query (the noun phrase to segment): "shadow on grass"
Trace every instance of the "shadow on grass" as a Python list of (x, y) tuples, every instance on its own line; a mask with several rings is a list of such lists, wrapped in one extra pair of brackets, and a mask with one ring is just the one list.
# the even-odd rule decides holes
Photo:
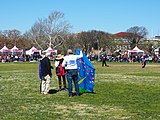
[(48, 93), (51, 94), (55, 94), (59, 91), (58, 90), (52, 89), (51, 90), (50, 89)]
[(94, 92), (83, 92), (78, 95), (80, 96), (84, 94), (97, 94)]

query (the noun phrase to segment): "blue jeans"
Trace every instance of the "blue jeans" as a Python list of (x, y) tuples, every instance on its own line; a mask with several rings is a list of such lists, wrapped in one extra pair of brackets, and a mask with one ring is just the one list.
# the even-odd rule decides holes
[(76, 93), (76, 95), (79, 95), (79, 91), (78, 80), (78, 70), (74, 69), (69, 69), (71, 70), (67, 70), (66, 76), (67, 76), (68, 85), (68, 89), (69, 95), (72, 95), (72, 80), (74, 83)]

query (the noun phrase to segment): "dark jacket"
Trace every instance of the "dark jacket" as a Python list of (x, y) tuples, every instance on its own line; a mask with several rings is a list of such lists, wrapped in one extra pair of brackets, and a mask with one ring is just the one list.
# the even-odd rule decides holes
[(39, 77), (41, 81), (42, 79), (42, 64), (40, 59), (39, 68), (38, 66), (39, 70)]
[(44, 57), (41, 61), (41, 73), (43, 77), (44, 77), (49, 74), (51, 77), (52, 75), (51, 69), (53, 69), (52, 65), (51, 67), (50, 59), (48, 57)]

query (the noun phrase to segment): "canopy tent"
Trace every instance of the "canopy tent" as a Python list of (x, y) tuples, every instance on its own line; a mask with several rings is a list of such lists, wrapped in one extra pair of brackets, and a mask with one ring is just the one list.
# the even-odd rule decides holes
[(50, 47), (47, 48), (47, 49), (42, 52), (47, 53), (57, 53), (57, 50), (54, 50)]
[(136, 45), (135, 48), (132, 50), (137, 50), (137, 52), (141, 52), (144, 53), (144, 51), (139, 49)]
[(154, 50), (154, 51), (157, 56), (160, 52), (160, 47), (158, 47), (158, 48)]
[(131, 53), (144, 53), (144, 51), (139, 49), (136, 45), (135, 48), (131, 50), (128, 50), (128, 55)]
[(14, 46), (11, 50), (12, 53), (22, 53), (23, 51), (23, 50), (16, 47), (16, 45), (14, 45)]
[[(83, 56), (82, 59), (77, 60), (78, 70), (79, 75), (78, 78), (79, 89), (81, 93), (85, 92), (89, 92), (93, 93), (94, 91), (94, 87), (95, 73), (95, 69), (94, 67), (85, 55), (83, 52)], [(76, 53), (78, 56), (80, 53), (80, 52), (77, 48)]]
[(33, 46), (32, 48), (26, 51), (26, 55), (31, 55), (35, 53), (35, 52), (39, 52), (37, 53), (41, 54), (41, 50), (39, 50)]
[(4, 45), (2, 49), (0, 49), (0, 52), (5, 53), (11, 52), (11, 50), (7, 48), (5, 44)]

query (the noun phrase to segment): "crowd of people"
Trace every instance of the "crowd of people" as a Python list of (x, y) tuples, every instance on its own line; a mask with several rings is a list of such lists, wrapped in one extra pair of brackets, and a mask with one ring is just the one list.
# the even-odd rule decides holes
[[(103, 61), (104, 56), (107, 62), (142, 62), (142, 56), (144, 56), (146, 60), (146, 62), (160, 62), (160, 55), (150, 54), (144, 54), (146, 55), (138, 54), (129, 54), (131, 55), (125, 54), (113, 54), (109, 55), (105, 54), (101, 54), (97, 55), (98, 54), (90, 53), (92, 54), (88, 54), (87, 56), (90, 61)], [(41, 55), (39, 53), (35, 53), (30, 55), (22, 54), (1, 54), (0, 57), (0, 62), (37, 62), (37, 61), (39, 62)], [(55, 61), (56, 55), (50, 55), (50, 59)]]
[(113, 54), (112, 55), (102, 54), (98, 55), (94, 54), (90, 54), (86, 56), (88, 56), (88, 59), (90, 59), (90, 61), (104, 61), (104, 57), (106, 61), (109, 62), (142, 62), (142, 57), (145, 57), (147, 63), (148, 62), (160, 62), (160, 56), (158, 55), (152, 54), (154, 55), (147, 54), (141, 55), (143, 54), (130, 54), (132, 55), (124, 54), (117, 54), (119, 55)]
[(28, 62), (35, 61), (39, 61), (40, 57), (40, 54), (24, 55), (26, 54), (1, 54), (0, 57), (0, 62), (4, 62), (2, 63), (9, 62)]

